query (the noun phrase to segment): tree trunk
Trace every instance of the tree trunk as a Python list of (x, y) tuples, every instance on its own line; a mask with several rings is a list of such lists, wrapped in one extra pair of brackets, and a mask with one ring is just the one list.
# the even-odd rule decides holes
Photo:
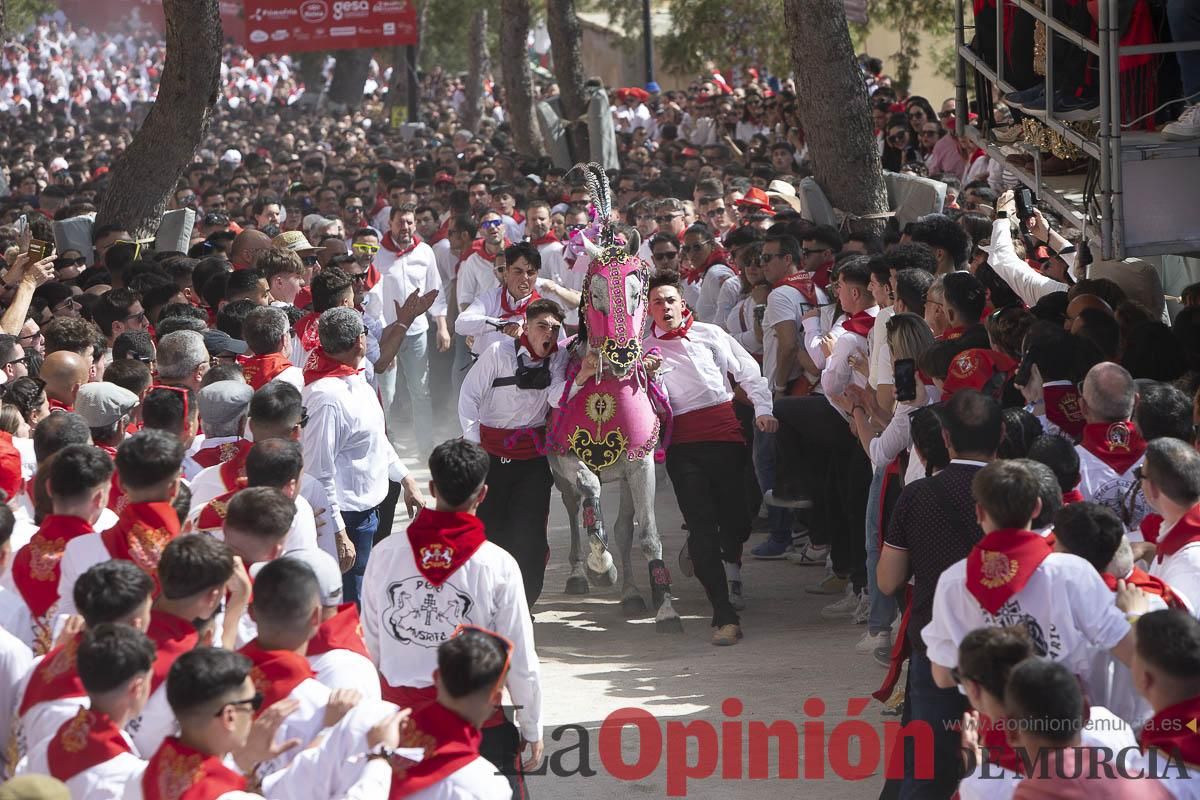
[(802, 98), (798, 109), (815, 177), (833, 206), (849, 215), (849, 228), (853, 231), (882, 233), (885, 219), (860, 219), (866, 215), (887, 212), (887, 196), (880, 159), (872, 129), (866, 87), (850, 40), (843, 0), (784, 0), (784, 18), (792, 56), (798, 97)]
[(300, 78), (305, 88), (303, 99), (304, 104), (315, 106), (319, 103), (321, 95), (326, 87), (326, 81), (324, 73), (324, 67), (327, 56), (326, 51), (309, 51), (300, 53), (298, 57)]
[(462, 123), (465, 129), (475, 133), (478, 129), (482, 114), (483, 96), (483, 81), (490, 68), (487, 41), (488, 14), (486, 8), (479, 8), (473, 15), (469, 32), (468, 55), (468, 74)]
[(562, 117), (569, 133), (571, 145), (577, 161), (583, 160), (590, 151), (587, 126), (585, 117), (587, 102), (584, 86), (584, 74), (581, 53), (581, 42), (582, 32), (576, 12), (574, 0), (547, 0), (547, 25), (550, 38), (555, 77), (559, 87)]
[(531, 12), (529, 0), (501, 0), (500, 59), (502, 67), (504, 91), (512, 134), (512, 145), (519, 154), (529, 156), (545, 155), (544, 144), (534, 116), (532, 72), (527, 54)]
[(339, 50), (328, 90), (329, 102), (349, 111), (355, 111), (362, 105), (364, 87), (369, 74), (370, 64), (373, 54), (372, 49)]
[(116, 223), (138, 236), (152, 235), (157, 228), (168, 199), (207, 131), (213, 106), (217, 102), (223, 37), (218, 0), (163, 0), (166, 23), (166, 57), (157, 97), (145, 121), (122, 156), (116, 160), (97, 213), (96, 226)]

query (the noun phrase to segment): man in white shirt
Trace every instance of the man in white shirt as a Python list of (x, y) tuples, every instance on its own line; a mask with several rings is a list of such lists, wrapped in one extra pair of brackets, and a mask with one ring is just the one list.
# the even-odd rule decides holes
[(363, 625), (367, 646), (384, 682), (383, 698), (406, 708), (438, 696), (431, 677), (437, 665), (437, 646), (449, 639), (460, 625), (480, 626), (497, 633), (514, 643), (506, 684), (518, 716), (519, 738), (510, 720), (485, 723), (481, 753), (515, 782), (521, 778), (514, 767), (519, 755), (514, 743), (520, 739), (526, 770), (538, 765), (542, 755), (540, 667), (534, 645), (532, 623), (516, 561), (498, 546), (486, 540), (483, 525), (475, 513), (488, 494), (486, 479), (490, 464), (489, 454), (476, 444), (454, 439), (437, 446), (430, 460), (431, 488), (437, 507), (423, 509), (405, 533), (383, 539), (368, 565), (362, 600)]
[[(438, 349), (444, 353), (452, 344), (446, 324), (446, 299), (441, 292), (442, 284), (433, 249), (416, 235), (415, 205), (392, 207), (388, 227), (374, 261), (383, 278), (364, 298), (364, 312), (387, 326), (396, 320), (395, 303), (402, 303), (414, 290), (423, 295), (431, 291), (440, 292), (429, 313), (435, 323)], [(399, 369), (403, 371), (411, 405), (413, 430), (420, 454), (426, 454), (432, 449), (433, 413), (429, 389), (429, 360), (427, 350), (428, 318), (423, 314), (412, 321), (407, 330), (404, 342), (398, 353)], [(393, 413), (398, 374), (394, 368), (377, 375), (385, 408)]]
[(124, 624), (102, 623), (83, 634), (76, 655), (76, 671), (90, 702), (61, 725), (47, 744), (32, 751), (22, 770), (26, 774), (47, 774), (65, 783), (74, 798), (119, 798), (123, 796), (126, 783), (139, 778), (146, 765), (124, 727), (142, 712), (149, 696), (156, 648), (143, 632)]
[[(87, 693), (76, 672), (75, 657), (83, 636), (82, 632), (67, 637), (63, 644), (53, 649), (35, 665), (19, 684), (17, 692), (16, 759), (27, 756), (33, 760), (44, 757), (41, 753), (62, 724), (75, 716), (79, 709), (89, 705)], [(90, 629), (102, 623), (115, 622), (127, 624), (141, 631), (146, 629), (151, 615), (151, 595), (155, 585), (148, 575), (128, 561), (112, 560), (95, 566), (83, 574), (75, 586), (75, 603), (83, 618), (85, 628)]]
[(215, 381), (203, 388), (195, 396), (205, 434), (203, 446), (189, 457), (198, 468), (194, 474), (184, 477), (195, 478), (201, 469), (212, 467), (230, 460), (249, 448), (250, 444), (244, 437), (249, 405), (254, 389), (245, 382), (237, 380)]
[[(811, 502), (802, 496), (813, 482), (802, 480), (800, 473), (807, 461), (792, 456), (801, 452), (800, 432), (805, 425), (810, 405), (822, 413), (828, 404), (820, 397), (792, 397), (793, 393), (802, 394), (803, 384), (814, 382), (821, 371), (803, 345), (809, 318), (814, 329), (821, 326), (820, 309), (829, 301), (823, 291), (813, 283), (811, 273), (799, 271), (804, 258), (800, 242), (792, 236), (773, 236), (762, 244), (760, 259), (764, 278), (771, 286), (762, 315), (755, 318), (754, 326), (762, 341), (764, 374), (776, 403), (775, 415), (783, 423), (776, 434), (758, 432), (755, 436), (755, 464), (759, 482), (769, 506), (770, 537), (751, 551), (756, 558), (778, 559), (783, 557), (792, 542), (791, 513), (785, 504), (795, 507), (809, 506)], [(811, 561), (824, 565), (828, 551), (825, 546)], [(783, 469), (779, 469), (776, 454), (783, 454)]]
[(643, 348), (658, 347), (663, 361), (655, 373), (665, 386), (674, 413), (672, 433), (665, 464), (688, 529), (687, 553), (713, 607), (714, 646), (734, 645), (743, 635), (733, 601), (741, 596), (740, 549), (750, 533), (750, 517), (741, 476), (747, 454), (745, 437), (733, 408), (732, 379), (746, 392), (754, 405), (756, 429), (771, 433), (776, 427), (766, 383), (752, 357), (727, 333), (716, 326), (695, 320), (684, 304), (677, 277), (663, 272), (650, 281), (649, 308), (653, 321)]
[(457, 269), (457, 301), (460, 311), (464, 310), (478, 297), (487, 291), (500, 285), (500, 280), (497, 274), (497, 257), (512, 243), (507, 237), (502, 218), (497, 212), (487, 212), (480, 217), (478, 230), (480, 237), (473, 245), (469, 253), (464, 253)]
[(459, 400), (460, 423), (465, 440), (481, 444), (491, 460), (487, 478), (492, 491), (477, 512), (486, 528), (489, 539), (509, 552), (520, 564), (528, 604), (532, 606), (541, 594), (548, 550), (546, 530), (553, 480), (547, 457), (537, 449), (545, 440), (545, 424), (548, 411), (562, 394), (568, 352), (557, 348), (565, 315), (552, 300), (534, 299), (525, 308), (520, 339), (505, 337), (491, 343), (470, 371), (461, 390)]
[(529, 243), (518, 243), (504, 249), (503, 284), (481, 293), (460, 313), (455, 323), (455, 333), (472, 338), (472, 352), (478, 356), (484, 352), (492, 343), (520, 337), (524, 329), (524, 318), (527, 307), (542, 296), (539, 291), (544, 291), (563, 308), (578, 307), (580, 295), (539, 276), (542, 264), (538, 249)]
[(942, 573), (935, 591), (931, 621), (921, 632), (936, 685), (946, 689), (956, 685), (951, 671), (958, 665), (958, 647), (966, 633), (982, 626), (1020, 625), (1026, 628), (1037, 655), (1061, 662), (1075, 674), (1083, 674), (1096, 648), (1108, 649), (1122, 664), (1129, 665), (1133, 648), (1133, 631), (1096, 569), (1079, 556), (1053, 552), (1046, 539), (1028, 528), (1041, 506), (1037, 479), (1021, 463), (1005, 460), (989, 463), (973, 479), (978, 521), (985, 534), (966, 557)]
[[(358, 602), (362, 578), (379, 523), (378, 509), (387, 496), (389, 479), (402, 483), (406, 504), (411, 510), (420, 504), (421, 492), (387, 439), (383, 411), (375, 395), (361, 375), (359, 366), (366, 352), (366, 332), (361, 319), (355, 310), (338, 306), (322, 313), (318, 327), (320, 343), (305, 365), (304, 405), (309, 418), (302, 435), (306, 470), (321, 482), (335, 500), (356, 553), (354, 566), (345, 574), (344, 595), (348, 602)], [(389, 530), (392, 521), (383, 520)]]
[(1143, 615), (1136, 622), (1137, 641), (1131, 669), (1136, 689), (1150, 704), (1156, 713), (1141, 730), (1140, 743), (1147, 756), (1156, 758), (1160, 764), (1168, 764), (1162, 783), (1178, 800), (1192, 800), (1200, 796), (1200, 736), (1193, 730), (1194, 720), (1200, 717), (1200, 622), (1187, 613), (1177, 610), (1158, 610)]
[(738, 279), (735, 270), (730, 264), (731, 259), (728, 252), (722, 247), (711, 229), (705, 223), (697, 223), (686, 230), (680, 251), (687, 265), (682, 271), (680, 288), (697, 319), (702, 322), (719, 324), (724, 321), (717, 316), (718, 298), (722, 287), (729, 279)]
[(287, 354), (291, 348), (290, 327), (286, 313), (281, 308), (262, 306), (252, 310), (242, 322), (242, 335), (251, 353), (240, 357), (237, 362), (241, 365), (246, 382), (255, 391), (272, 380), (281, 380), (292, 384), (299, 390), (303, 388), (302, 370), (290, 361)]
[(1149, 511), (1143, 491), (1138, 488), (1135, 470), (1141, 465), (1146, 445), (1132, 420), (1137, 398), (1136, 384), (1127, 370), (1116, 363), (1104, 362), (1091, 367), (1085, 378), (1080, 403), (1085, 421), (1081, 443), (1075, 448), (1079, 456), (1081, 481), (1078, 487), (1084, 499), (1099, 503), (1111, 509), (1121, 518), (1131, 541), (1141, 541), (1140, 523)]
[[(0, 722), (1, 730), (12, 731), (21, 680), (29, 673), (33, 665), (33, 654), (29, 647), (2, 627), (0, 627)], [(5, 758), (0, 765), (0, 779), (11, 777), (11, 766)]]
[[(541, 257), (540, 275), (574, 292), (581, 292), (586, 269), (576, 268), (577, 264), (566, 262), (564, 243), (559, 241), (551, 226), (551, 213), (549, 204), (541, 200), (534, 200), (527, 205), (526, 230), (528, 241), (536, 247)], [(579, 327), (578, 306), (568, 306), (563, 309), (566, 315), (564, 326), (569, 332)]]
[(308, 642), (305, 655), (318, 680), (330, 689), (353, 688), (359, 691), (365, 700), (377, 701), (381, 699), (380, 678), (367, 650), (357, 607), (353, 603), (342, 604), (342, 574), (335, 559), (322, 551), (305, 550), (288, 553), (285, 557), (307, 564), (316, 576), (321, 596), (321, 620), (316, 632)]
[(1163, 517), (1155, 553), (1150, 563), (1149, 574), (1162, 580), (1187, 600), (1193, 610), (1200, 608), (1200, 453), (1186, 443), (1176, 439), (1160, 438), (1149, 443), (1138, 475), (1147, 503)]
[[(435, 798), (470, 798), (474, 800), (507, 800), (513, 796), (513, 788), (492, 762), (480, 753), (480, 728), (486, 726), (501, 698), (506, 666), (512, 653), (512, 643), (489, 631), (473, 627), (464, 629), (437, 647), (436, 700), (416, 709), (404, 725), (402, 738), (400, 715), (391, 716), (368, 734), (368, 743), (379, 730), (384, 753), (416, 738), (427, 743), (426, 758), (406, 770), (403, 776), (395, 776), (386, 759), (373, 758), (361, 766), (360, 786), (373, 786), (380, 797), (391, 791), (393, 795), (431, 800)], [(476, 754), (474, 760), (466, 760), (463, 752)]]

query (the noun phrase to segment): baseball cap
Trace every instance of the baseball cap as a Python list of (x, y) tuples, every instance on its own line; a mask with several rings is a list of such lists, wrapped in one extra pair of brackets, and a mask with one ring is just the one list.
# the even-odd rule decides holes
[(227, 149), (220, 158), (221, 162), (229, 164), (240, 165), (242, 161), (242, 154), (237, 149)]
[(332, 556), (322, 550), (307, 549), (293, 551), (287, 554), (286, 558), (293, 559), (307, 564), (313, 571), (317, 578), (320, 587), (321, 603), (322, 607), (335, 607), (342, 604), (343, 592), (343, 585), (342, 574), (337, 562)]
[(134, 393), (113, 383), (105, 382), (93, 382), (85, 384), (79, 388), (75, 402), (75, 410), (87, 423), (90, 428), (103, 428), (113, 425), (139, 404), (139, 397)]
[(244, 355), (248, 349), (246, 342), (239, 339), (235, 339), (224, 332), (219, 330), (208, 330), (203, 334), (204, 342), (210, 356), (216, 356), (226, 353), (232, 353), (236, 355)]

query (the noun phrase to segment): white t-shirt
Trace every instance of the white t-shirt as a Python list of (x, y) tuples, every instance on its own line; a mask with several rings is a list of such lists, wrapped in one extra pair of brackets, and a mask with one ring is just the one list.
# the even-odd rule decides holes
[[(762, 324), (763, 332), (763, 370), (772, 392), (782, 390), (787, 387), (778, 385), (775, 379), (779, 348), (776, 326), (782, 324), (793, 324), (795, 328), (797, 347), (803, 347), (803, 327), (801, 321), (803, 314), (811, 308), (799, 290), (791, 286), (784, 285), (773, 289), (768, 295), (767, 306)], [(793, 363), (788, 373), (789, 382), (801, 376), (802, 370), (798, 363)], [(820, 289), (815, 289), (818, 302), (823, 304), (825, 300)]]
[[(1163, 557), (1161, 562), (1157, 556), (1151, 560), (1147, 571), (1150, 575), (1159, 578), (1169, 585), (1171, 589), (1184, 598), (1195, 615), (1200, 609), (1200, 542), (1193, 542), (1186, 545), (1172, 555)], [(1167, 533), (1169, 529), (1162, 531), (1161, 536)]]
[(1094, 648), (1112, 649), (1129, 633), (1130, 625), (1115, 603), (1112, 593), (1091, 565), (1076, 555), (1051, 552), (1041, 563), (1021, 589), (994, 615), (985, 611), (966, 586), (966, 559), (958, 561), (941, 575), (936, 588), (931, 622), (921, 631), (930, 661), (948, 669), (958, 665), (958, 646), (969, 632), (981, 627), (1023, 625), (1028, 632), (1036, 654), (1062, 663), (1075, 674), (1084, 674)]

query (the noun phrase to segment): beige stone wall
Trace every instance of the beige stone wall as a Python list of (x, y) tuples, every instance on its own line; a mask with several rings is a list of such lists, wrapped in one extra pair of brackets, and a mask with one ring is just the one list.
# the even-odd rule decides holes
[[(922, 55), (914, 72), (909, 93), (926, 97), (937, 110), (943, 100), (954, 96), (953, 81), (937, 74), (932, 57), (934, 48), (941, 50), (953, 43), (953, 34), (949, 34), (942, 40), (935, 40), (926, 33), (921, 37)], [(885, 73), (892, 77), (895, 73), (895, 63), (891, 56), (899, 50), (899, 36), (895, 30), (883, 25), (875, 25), (861, 50), (884, 61)]]

